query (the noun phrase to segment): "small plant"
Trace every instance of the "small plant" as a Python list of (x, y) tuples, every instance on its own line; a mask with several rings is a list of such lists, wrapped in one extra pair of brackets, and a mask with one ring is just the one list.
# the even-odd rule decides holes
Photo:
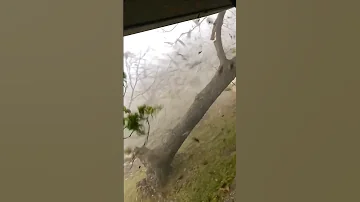
[[(128, 129), (131, 133), (128, 137), (124, 137), (124, 139), (130, 138), (134, 132), (138, 135), (147, 135), (146, 142), (145, 140), (144, 145), (147, 143), (150, 132), (150, 125), (149, 118), (153, 118), (162, 108), (162, 106), (158, 105), (154, 106), (144, 105), (146, 104), (137, 107), (137, 111), (134, 112), (129, 109), (125, 106), (123, 107), (124, 117), (123, 121), (124, 129)], [(124, 81), (124, 89), (127, 85), (126, 83), (127, 81), (127, 77), (124, 71), (123, 75)], [(145, 129), (145, 124), (147, 124), (147, 132)]]

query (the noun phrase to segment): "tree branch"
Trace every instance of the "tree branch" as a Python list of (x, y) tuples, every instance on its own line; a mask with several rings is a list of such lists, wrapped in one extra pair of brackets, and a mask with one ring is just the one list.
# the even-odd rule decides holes
[(140, 93), (133, 97), (132, 99), (135, 100), (137, 97), (142, 96), (150, 90), (153, 86), (156, 81), (159, 70), (159, 67), (157, 67), (156, 73), (152, 83), (144, 90), (143, 89), (142, 93)]
[(180, 34), (180, 36), (173, 42), (163, 42), (171, 45), (177, 44), (175, 43), (179, 42), (182, 43), (181, 39), (180, 39), (183, 35), (188, 34), (189, 34), (198, 27), (200, 27), (201, 23), (206, 19), (206, 17), (204, 18), (200, 21), (193, 27), (188, 31)]
[(130, 138), (135, 131), (133, 130), (128, 137), (124, 137), (124, 139), (126, 139)]
[(163, 32), (170, 32), (174, 30), (178, 25), (177, 23), (173, 28), (169, 30), (164, 30), (166, 29), (161, 28)]
[(148, 126), (148, 130), (146, 140), (144, 142), (143, 146), (145, 146), (147, 144), (150, 132), (150, 124), (148, 118), (146, 119)]
[(129, 64), (127, 64), (128, 72), (129, 72), (128, 74), (131, 90), (130, 101), (129, 99), (128, 108), (130, 109), (134, 100), (133, 98), (134, 96), (135, 91), (139, 78), (139, 68), (142, 61), (146, 55), (149, 51), (149, 47), (142, 56), (140, 52), (140, 55), (138, 59), (137, 63), (135, 67), (135, 82), (133, 83), (132, 79), (131, 75), (132, 76), (130, 72), (131, 72), (131, 65)]
[(123, 98), (126, 94), (127, 90), (128, 87), (127, 82), (124, 86)]
[[(216, 20), (212, 31), (211, 40), (213, 40), (215, 39), (214, 43), (217, 53), (217, 55), (220, 61), (220, 66), (221, 66), (227, 62), (228, 60), (226, 57), (226, 55), (223, 47), (221, 34), (221, 30), (223, 23), (224, 18), (226, 11), (223, 11), (219, 13)], [(215, 37), (216, 35), (216, 39)]]
[(134, 155), (132, 155), (132, 159), (130, 168), (128, 169), (131, 170), (132, 169), (135, 159), (136, 161), (136, 156)]

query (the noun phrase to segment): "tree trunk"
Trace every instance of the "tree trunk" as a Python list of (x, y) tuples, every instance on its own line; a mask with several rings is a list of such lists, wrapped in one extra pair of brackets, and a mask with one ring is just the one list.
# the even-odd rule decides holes
[(211, 106), (225, 89), (232, 82), (236, 76), (236, 66), (235, 62), (236, 58), (235, 57), (223, 64), (205, 88), (199, 93), (181, 121), (176, 125), (168, 136), (165, 143), (152, 150), (148, 149), (144, 146), (141, 148), (136, 148), (134, 151), (138, 154), (134, 154), (137, 156), (147, 169), (147, 178), (137, 184), (142, 193), (146, 193), (146, 195), (155, 195), (157, 188), (161, 188), (166, 183), (168, 175), (171, 169), (170, 165), (175, 155), (183, 143), (190, 134), (191, 132), (200, 121)]
[(172, 130), (168, 137), (167, 141), (163, 144), (159, 146), (161, 150), (165, 154), (169, 161), (171, 161), (183, 143), (195, 127), (200, 121), (211, 106), (225, 89), (235, 79), (236, 75), (236, 70), (235, 63), (236, 57), (224, 64), (217, 72), (212, 79), (202, 91), (196, 96), (194, 101), (182, 119)]
[(219, 14), (214, 26), (213, 35), (216, 33), (216, 39), (214, 42), (220, 62), (220, 67), (211, 80), (201, 92), (196, 96), (194, 101), (180, 122), (174, 127), (164, 143), (152, 150), (149, 149), (144, 146), (140, 148), (135, 148), (134, 151), (135, 156), (142, 162), (147, 169), (147, 177), (138, 183), (137, 186), (141, 194), (144, 194), (152, 196), (156, 194), (158, 188), (163, 186), (166, 182), (171, 167), (170, 165), (175, 155), (191, 132), (200, 121), (211, 106), (222, 93), (236, 77), (236, 66), (235, 57), (230, 60), (226, 59), (224, 50), (223, 49), (221, 41), (221, 28), (225, 12), (226, 11), (219, 13)]

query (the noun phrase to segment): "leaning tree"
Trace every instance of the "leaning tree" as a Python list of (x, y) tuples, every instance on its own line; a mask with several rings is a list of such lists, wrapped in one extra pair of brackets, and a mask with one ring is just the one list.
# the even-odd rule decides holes
[(214, 40), (214, 44), (220, 64), (215, 74), (211, 80), (199, 94), (195, 98), (192, 104), (186, 113), (175, 127), (166, 135), (166, 139), (164, 143), (152, 149), (147, 148), (146, 145), (134, 148), (134, 154), (143, 164), (146, 168), (146, 178), (139, 182), (138, 182), (137, 186), (141, 193), (153, 194), (166, 183), (168, 175), (171, 169), (171, 164), (174, 157), (183, 143), (211, 106), (228, 85), (236, 78), (236, 58), (234, 57), (231, 59), (226, 58), (225, 52), (222, 44), (221, 31), (226, 10), (219, 13), (214, 23), (211, 39)]

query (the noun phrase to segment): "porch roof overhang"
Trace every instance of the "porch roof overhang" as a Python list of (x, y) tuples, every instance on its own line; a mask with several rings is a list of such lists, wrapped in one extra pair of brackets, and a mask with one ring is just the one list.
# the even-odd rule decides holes
[(181, 22), (206, 16), (217, 13), (223, 10), (228, 9), (233, 7), (230, 0), (220, 1), (222, 0), (124, 0), (124, 36), (125, 36), (145, 31)]

